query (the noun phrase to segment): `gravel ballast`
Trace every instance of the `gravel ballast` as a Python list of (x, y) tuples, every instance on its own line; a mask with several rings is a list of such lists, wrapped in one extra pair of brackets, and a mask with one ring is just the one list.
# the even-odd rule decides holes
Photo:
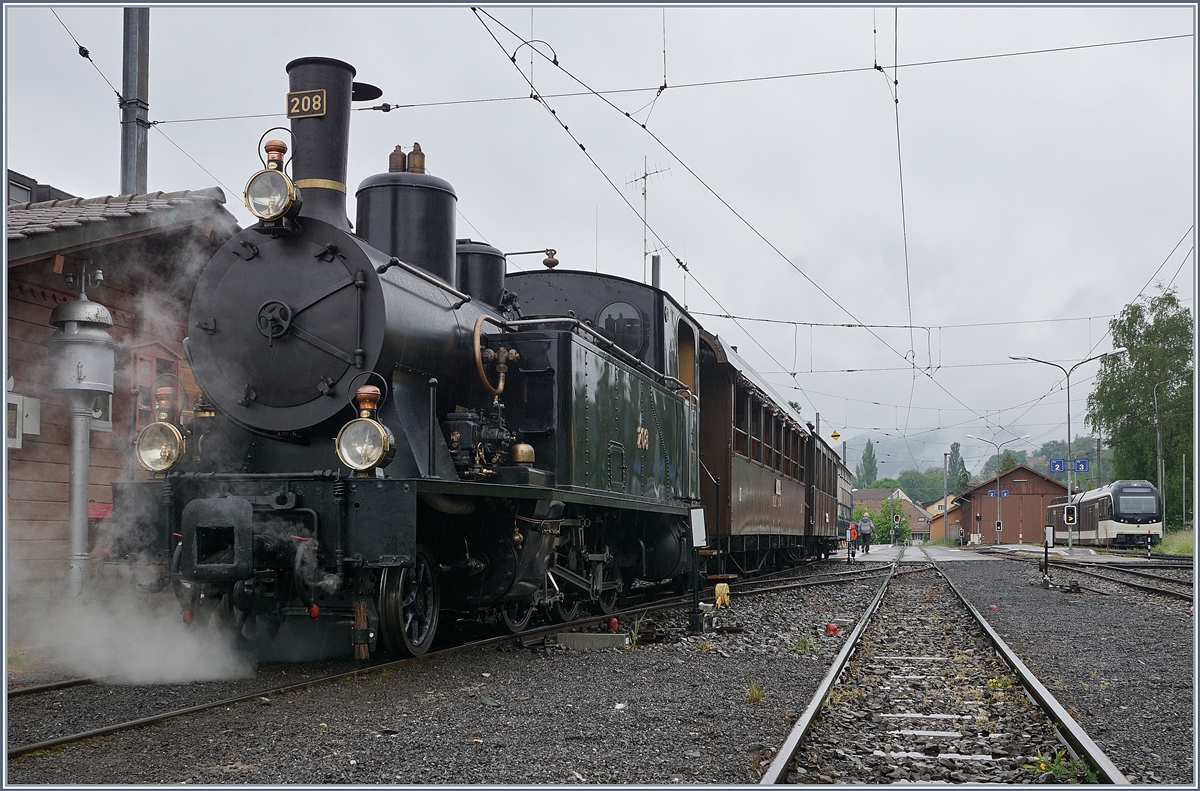
[[(667, 639), (635, 648), (580, 651), (559, 647), (483, 649), (434, 658), (410, 667), (170, 721), (153, 727), (9, 762), (9, 783), (576, 783), (755, 783), (819, 683), (850, 630), (879, 587), (875, 579), (734, 599), (717, 624), (745, 630), (684, 637), (685, 609), (652, 615)], [(751, 685), (763, 691), (761, 703), (747, 700)], [(840, 622), (838, 636), (825, 635), (826, 624)], [(119, 707), (121, 694), (107, 696)]]
[[(1041, 576), (1033, 563), (987, 561), (942, 563), (943, 570), (1132, 783), (1194, 783), (1194, 629), (1188, 603), (1113, 585), (1113, 596), (1045, 590), (1037, 584)], [(1069, 571), (1054, 569), (1054, 581), (1064, 583), (1073, 578)], [(1093, 587), (1112, 584), (1077, 575), (1079, 583)]]

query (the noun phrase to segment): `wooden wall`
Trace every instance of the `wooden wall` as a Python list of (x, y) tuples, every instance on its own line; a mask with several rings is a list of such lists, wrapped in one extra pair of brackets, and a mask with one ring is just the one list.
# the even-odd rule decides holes
[[(55, 305), (77, 296), (77, 289), (68, 288), (52, 259), (8, 270), (8, 371), (15, 377), (13, 392), (41, 400), (40, 435), (24, 434), (21, 448), (8, 448), (6, 552), (10, 582), (63, 578), (68, 551), (69, 411), (65, 394), (48, 389), (47, 348), (42, 344), (56, 329), (48, 323)], [(168, 368), (173, 362), (191, 397), (199, 393), (183, 359), (182, 341), (186, 334), (187, 304), (181, 293), (190, 293), (197, 267), (197, 252), (207, 259), (207, 245), (194, 248), (186, 264), (164, 252), (154, 255), (145, 248), (139, 250), (137, 270), (123, 269), (120, 255), (101, 260), (106, 278), (101, 287), (87, 290), (89, 298), (108, 307), (115, 322), (109, 333), (118, 343), (111, 432), (92, 431), (89, 500), (106, 505), (112, 502), (111, 483), (133, 476), (140, 479), (148, 475), (133, 460), (131, 451), (132, 431), (130, 390), (138, 383), (134, 365), (137, 355), (161, 358)], [(97, 520), (89, 520), (93, 539), (101, 527)], [(143, 383), (143, 406), (150, 403)]]

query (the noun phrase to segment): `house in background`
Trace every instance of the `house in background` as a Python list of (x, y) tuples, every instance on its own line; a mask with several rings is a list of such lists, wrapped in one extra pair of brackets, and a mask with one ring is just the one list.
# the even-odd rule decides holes
[[(65, 394), (49, 389), (46, 340), (55, 332), (48, 320), (55, 305), (78, 297), (79, 285), (68, 286), (63, 274), (103, 269), (103, 284), (88, 289), (88, 298), (105, 306), (115, 320), (109, 333), (118, 344), (113, 398), (97, 398), (93, 413), (89, 483), (89, 522), (94, 532), (111, 513), (111, 482), (146, 475), (132, 460), (131, 444), (137, 430), (153, 420), (149, 389), (158, 376), (172, 373), (182, 381), (184, 415), (198, 392), (183, 353), (191, 291), (204, 264), (238, 229), (236, 218), (224, 207), (225, 197), (220, 188), (82, 199), (10, 171), (7, 216), (7, 482), (6, 559), (11, 591), (24, 582), (64, 578), (68, 554), (69, 412)], [(130, 395), (135, 388), (141, 392), (136, 407)]]
[[(951, 545), (956, 545), (960, 539), (961, 517), (961, 508), (957, 505), (951, 505), (947, 512), (932, 512), (929, 520), (930, 540), (937, 541), (944, 541)], [(942, 505), (937, 500), (933, 505)]]
[(1043, 543), (1046, 508), (1054, 498), (1066, 496), (1066, 486), (1026, 465), (1022, 464), (1000, 475), (997, 491), (997, 479), (993, 477), (977, 484), (956, 498), (955, 503), (961, 507), (961, 522), (968, 542), (988, 544), (997, 543), (997, 534), (995, 527), (998, 512), (1002, 527), (998, 537), (1001, 543)]

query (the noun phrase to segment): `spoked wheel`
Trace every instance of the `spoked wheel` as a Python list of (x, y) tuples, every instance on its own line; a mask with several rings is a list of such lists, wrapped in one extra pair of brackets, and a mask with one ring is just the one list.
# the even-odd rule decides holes
[(585, 602), (576, 598), (571, 598), (555, 602), (551, 607), (550, 613), (552, 620), (558, 623), (564, 623), (576, 620), (584, 616), (587, 612), (587, 606)]
[(533, 612), (533, 605), (527, 600), (511, 600), (503, 603), (500, 608), (501, 616), (498, 626), (502, 632), (510, 634), (517, 634), (524, 630), (529, 625)]
[(431, 554), (425, 547), (418, 546), (414, 566), (401, 569), (390, 568), (384, 569), (381, 580), (379, 599), (380, 629), (388, 650), (395, 656), (422, 656), (431, 648), (437, 628), (440, 603), (440, 588)]
[(600, 614), (608, 615), (617, 610), (619, 599), (623, 591), (623, 581), (615, 562), (604, 563), (602, 575), (602, 580), (605, 586), (615, 581), (616, 586), (610, 589), (603, 590), (594, 605), (594, 609)]

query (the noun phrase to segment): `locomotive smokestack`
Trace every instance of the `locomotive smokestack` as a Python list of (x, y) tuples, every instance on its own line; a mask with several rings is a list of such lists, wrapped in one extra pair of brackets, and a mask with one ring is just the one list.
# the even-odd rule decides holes
[(330, 224), (344, 231), (351, 231), (346, 209), (346, 185), (349, 127), (353, 82), (356, 71), (351, 65), (335, 59), (316, 57), (308, 57), (291, 61), (286, 67), (289, 78), (288, 112), (295, 143), (292, 166), (295, 185), (301, 190), (303, 201), (300, 217), (310, 217)]

